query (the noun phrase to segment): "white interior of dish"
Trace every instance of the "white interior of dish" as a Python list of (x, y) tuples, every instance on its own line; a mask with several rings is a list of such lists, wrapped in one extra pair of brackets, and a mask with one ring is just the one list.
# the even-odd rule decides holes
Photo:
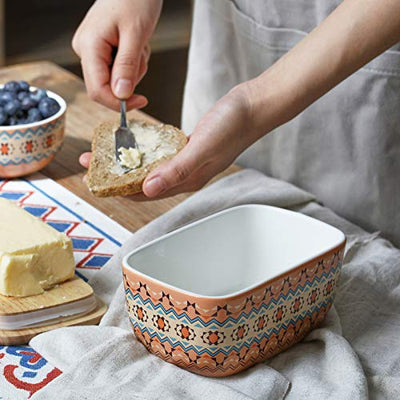
[(215, 297), (237, 294), (286, 272), (334, 248), (343, 242), (345, 238), (341, 231), (325, 223), (302, 214), (274, 207), (261, 205), (245, 205), (228, 209), (193, 223), (168, 234), (137, 249), (124, 258), (124, 265), (139, 273), (165, 284), (197, 295)]

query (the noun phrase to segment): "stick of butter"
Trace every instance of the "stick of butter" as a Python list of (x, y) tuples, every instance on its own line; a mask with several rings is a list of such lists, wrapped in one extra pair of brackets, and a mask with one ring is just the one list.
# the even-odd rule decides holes
[(8, 296), (27, 296), (39, 294), (57, 284), (69, 279), (74, 276), (75, 266), (71, 241), (65, 234), (61, 233), (8, 200), (0, 198), (0, 294)]

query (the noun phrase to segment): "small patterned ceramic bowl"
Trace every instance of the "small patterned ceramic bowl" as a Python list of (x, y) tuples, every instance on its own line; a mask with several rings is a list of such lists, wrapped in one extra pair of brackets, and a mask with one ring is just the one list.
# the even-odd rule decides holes
[(148, 350), (165, 360), (195, 373), (216, 377), (237, 373), (286, 349), (302, 339), (312, 329), (321, 323), (332, 304), (341, 266), (345, 242), (345, 235), (334, 227), (304, 215), (275, 207), (259, 205), (244, 205), (225, 210), (179, 229), (141, 247), (126, 256), (123, 261), (124, 280), (129, 317), (135, 334)]
[(62, 145), (64, 134), (66, 103), (59, 95), (47, 90), (48, 96), (55, 99), (60, 104), (60, 110), (54, 115), (46, 119), (34, 123), (10, 126), (0, 126), (0, 178), (12, 178), (29, 174), (39, 170), (46, 166), (53, 158)]

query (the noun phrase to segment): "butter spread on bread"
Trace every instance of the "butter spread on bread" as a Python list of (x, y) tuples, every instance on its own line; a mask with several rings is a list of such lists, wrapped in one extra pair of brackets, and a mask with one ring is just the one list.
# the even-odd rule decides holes
[[(135, 167), (130, 167), (130, 154), (127, 154), (127, 167), (132, 169), (128, 172), (120, 166), (115, 157), (115, 137), (114, 133), (119, 124), (110, 122), (102, 123), (95, 131), (94, 138), (92, 144), (92, 155), (87, 178), (87, 183), (89, 188), (93, 194), (100, 197), (124, 195), (131, 195), (142, 191), (142, 185), (144, 180), (149, 173), (156, 168), (163, 162), (173, 157), (184, 147), (187, 142), (186, 135), (178, 129), (170, 125), (158, 124), (152, 124), (137, 120), (130, 120), (128, 124), (135, 136), (137, 148), (141, 155), (141, 163)], [(133, 153), (134, 161), (136, 156)]]
[[(168, 141), (164, 131), (160, 130), (160, 125), (145, 124), (141, 125), (133, 121), (129, 121), (128, 126), (134, 134), (138, 149), (134, 149), (124, 150), (122, 157), (120, 157), (123, 166), (130, 168), (137, 168), (141, 166), (149, 165), (156, 160), (173, 155), (177, 153), (177, 148), (173, 142)], [(112, 169), (112, 172), (121, 175), (125, 173), (125, 171), (116, 162)], [(140, 155), (140, 163), (135, 165)]]
[(8, 200), (0, 198), (0, 294), (8, 296), (27, 296), (40, 294), (55, 285), (74, 277), (75, 265), (71, 241), (65, 234), (61, 233)]

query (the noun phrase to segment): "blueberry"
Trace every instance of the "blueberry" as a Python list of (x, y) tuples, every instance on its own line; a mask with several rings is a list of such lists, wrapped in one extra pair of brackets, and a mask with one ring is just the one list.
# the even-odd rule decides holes
[(27, 124), (28, 123), (36, 122), (42, 120), (42, 116), (38, 108), (32, 108), (28, 110), (28, 116), (26, 120)]
[(25, 91), (19, 91), (17, 95), (17, 99), (22, 102), (23, 99), (26, 98), (30, 98), (30, 93)]
[(30, 93), (30, 97), (37, 102), (40, 102), (41, 99), (47, 97), (47, 94), (45, 90), (41, 89), (38, 89), (33, 92)]
[(55, 114), (59, 111), (60, 107), (56, 100), (46, 97), (41, 100), (38, 107), (40, 112), (44, 118), (47, 118)]
[(18, 119), (16, 117), (10, 116), (12, 117), (9, 117), (8, 121), (8, 125), (17, 125), (18, 123)]
[(17, 82), (19, 87), (19, 91), (25, 91), (25, 92), (29, 91), (30, 86), (28, 82), (22, 80)]
[(22, 124), (26, 124), (27, 123), (27, 119), (25, 118), (17, 118), (17, 123), (18, 125)]
[(41, 115), (40, 112), (37, 107), (36, 107), (29, 109), (27, 113), (29, 114), (27, 115)]
[[(32, 108), (37, 106), (37, 101), (36, 101), (30, 97), (26, 97), (22, 99), (21, 104), (21, 109), (24, 110), (28, 110)], [(21, 93), (23, 93), (22, 91)]]
[(2, 109), (0, 109), (0, 125), (5, 125), (6, 122), (8, 117), (4, 110)]
[(4, 86), (4, 88), (6, 91), (15, 93), (19, 91), (19, 84), (15, 81), (8, 81)]
[(15, 93), (4, 91), (0, 93), (0, 105), (4, 106), (6, 104), (16, 99), (16, 97)]
[(21, 103), (17, 100), (15, 99), (10, 101), (4, 105), (4, 110), (8, 115), (12, 116), (18, 112), (21, 108)]

